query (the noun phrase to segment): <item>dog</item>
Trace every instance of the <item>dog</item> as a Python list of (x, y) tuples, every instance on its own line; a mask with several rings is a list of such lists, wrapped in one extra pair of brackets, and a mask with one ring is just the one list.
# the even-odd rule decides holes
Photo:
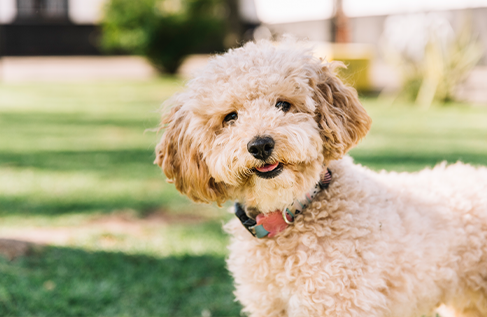
[(313, 56), (311, 52), (295, 41), (285, 40), (279, 46), (267, 41), (251, 42), (212, 59), (202, 71), (187, 83), (185, 90), (167, 101), (172, 108), (163, 116), (161, 128), (165, 129), (157, 146), (155, 161), (178, 190), (196, 202), (221, 204), (229, 200), (237, 201), (235, 208), (238, 217), (226, 224), (226, 230), (232, 235), (227, 265), (235, 281), (235, 296), (250, 316), (392, 316), (396, 317), (433, 316), (437, 307), (444, 303), (459, 316), (487, 316), (487, 169), (459, 163), (448, 166), (444, 164), (415, 173), (375, 172), (355, 163), (346, 153), (365, 137), (371, 126), (371, 119), (360, 103), (355, 90), (345, 85), (335, 74), (336, 63), (328, 63)]

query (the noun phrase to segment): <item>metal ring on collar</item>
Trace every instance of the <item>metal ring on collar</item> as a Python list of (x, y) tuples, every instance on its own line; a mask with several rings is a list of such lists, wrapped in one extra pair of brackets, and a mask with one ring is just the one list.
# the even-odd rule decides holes
[[(289, 211), (288, 208), (287, 208), (282, 211), (282, 215), (285, 222), (289, 225), (293, 224), (295, 219), (295, 217), (292, 213), (292, 212)], [(292, 217), (292, 221), (289, 221), (286, 216), (286, 214), (288, 214)]]

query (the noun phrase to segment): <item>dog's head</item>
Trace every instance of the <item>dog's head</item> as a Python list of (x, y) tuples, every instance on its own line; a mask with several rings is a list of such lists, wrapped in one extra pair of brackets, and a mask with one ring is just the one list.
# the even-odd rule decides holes
[(269, 42), (264, 41), (257, 43), (248, 43), (243, 47), (214, 58), (199, 75), (188, 83), (185, 91), (173, 97), (169, 102), (173, 108), (163, 118), (164, 133), (156, 149), (156, 163), (161, 166), (168, 179), (174, 182), (178, 190), (197, 202), (215, 202), (219, 204), (228, 199), (236, 199), (265, 213), (282, 208), (314, 186), (325, 164), (332, 160), (339, 159), (368, 132), (371, 120), (359, 102), (355, 90), (344, 85), (333, 73), (334, 65), (324, 63), (311, 55), (309, 50), (298, 48), (296, 44), (290, 43), (274, 46)]

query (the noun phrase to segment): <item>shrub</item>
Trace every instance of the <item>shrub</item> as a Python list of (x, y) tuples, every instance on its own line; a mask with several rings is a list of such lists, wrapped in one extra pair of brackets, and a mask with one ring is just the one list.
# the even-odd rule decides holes
[(105, 16), (102, 26), (103, 33), (102, 40), (102, 49), (113, 52), (124, 52), (146, 56), (149, 60), (158, 70), (170, 73), (175, 73), (186, 55), (193, 53), (206, 53), (224, 50), (223, 43), (225, 32), (225, 9), (223, 0), (110, 0), (105, 11)]
[(393, 17), (386, 21), (385, 43), (384, 50), (386, 59), (400, 71), (402, 79), (402, 88), (396, 97), (404, 97), (423, 107), (428, 107), (435, 102), (443, 103), (455, 100), (456, 89), (474, 67), (483, 55), (483, 49), (477, 37), (472, 30), (470, 19), (466, 18), (462, 28), (456, 34), (448, 20), (439, 14), (418, 14), (401, 17)]

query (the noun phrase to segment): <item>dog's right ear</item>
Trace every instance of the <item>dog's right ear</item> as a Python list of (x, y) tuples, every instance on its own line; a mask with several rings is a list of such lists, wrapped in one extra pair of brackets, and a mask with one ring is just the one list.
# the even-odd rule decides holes
[(161, 128), (165, 130), (158, 145), (156, 147), (156, 158), (154, 163), (160, 166), (165, 174), (168, 182), (174, 183), (178, 191), (186, 195), (195, 202), (206, 202), (204, 203), (216, 202), (220, 206), (227, 198), (227, 193), (224, 184), (216, 182), (214, 178), (209, 174), (208, 168), (198, 148), (198, 141), (193, 136), (198, 135), (195, 126), (191, 124), (194, 114), (184, 109), (180, 104), (171, 109), (168, 115), (163, 118)]
[(319, 79), (317, 83), (312, 82), (311, 84), (315, 92), (315, 99), (317, 106), (315, 112), (315, 118), (320, 128), (324, 146), (322, 151), (326, 160), (340, 159), (348, 150), (359, 142), (366, 135), (370, 128), (371, 124), (371, 119), (361, 104), (359, 100), (355, 89), (344, 84), (336, 75), (334, 69), (338, 67), (344, 67), (343, 63), (334, 62), (323, 66), (319, 75)]

